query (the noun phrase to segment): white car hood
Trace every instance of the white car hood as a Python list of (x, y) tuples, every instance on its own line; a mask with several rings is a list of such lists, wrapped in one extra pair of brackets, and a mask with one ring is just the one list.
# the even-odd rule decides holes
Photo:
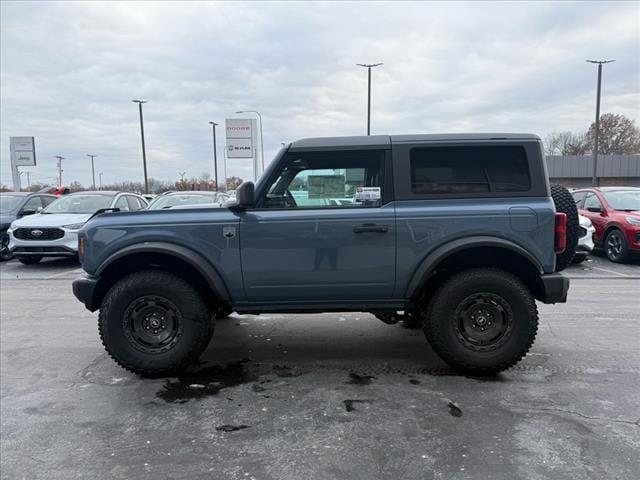
[(53, 214), (37, 214), (26, 216), (14, 221), (13, 224), (14, 228), (19, 228), (23, 227), (27, 228), (32, 227), (57, 227), (86, 222), (91, 217), (92, 213), (74, 214), (68, 214), (57, 213)]

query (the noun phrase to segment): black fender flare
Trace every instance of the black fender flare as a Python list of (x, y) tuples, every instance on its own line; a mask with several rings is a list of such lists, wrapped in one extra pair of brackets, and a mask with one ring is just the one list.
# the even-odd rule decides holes
[(451, 255), (464, 250), (477, 247), (496, 247), (506, 249), (515, 252), (530, 262), (533, 267), (542, 275), (543, 269), (539, 261), (534, 257), (525, 249), (514, 242), (497, 237), (487, 236), (473, 236), (458, 239), (448, 242), (438, 247), (424, 258), (412, 275), (405, 293), (405, 298), (412, 298), (426, 282), (439, 263)]
[(99, 276), (115, 261), (126, 256), (138, 253), (160, 253), (174, 257), (183, 261), (188, 264), (200, 273), (207, 281), (211, 289), (225, 302), (230, 302), (230, 296), (225, 283), (219, 273), (211, 263), (201, 255), (194, 251), (181, 245), (165, 242), (146, 242), (131, 245), (121, 249), (107, 257), (98, 267), (94, 275)]

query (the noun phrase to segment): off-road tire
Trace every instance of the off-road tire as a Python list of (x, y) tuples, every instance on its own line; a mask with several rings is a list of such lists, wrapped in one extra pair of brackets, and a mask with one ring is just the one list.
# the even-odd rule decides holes
[[(509, 368), (518, 362), (530, 349), (536, 336), (538, 324), (538, 315), (534, 298), (524, 283), (513, 275), (503, 270), (488, 268), (479, 268), (464, 271), (452, 276), (437, 290), (424, 315), (423, 324), (424, 333), (435, 352), (447, 363), (460, 371), (474, 375), (482, 375), (493, 374)], [(462, 323), (459, 316), (460, 309), (473, 297), (485, 297), (490, 300), (499, 299), (499, 304), (507, 313), (511, 312), (508, 330), (496, 343), (488, 348), (484, 346), (469, 347), (460, 331)]]
[(44, 257), (40, 256), (18, 256), (18, 261), (25, 265), (31, 265), (39, 263), (42, 259)]
[(405, 312), (402, 321), (402, 327), (409, 329), (418, 329), (422, 328), (422, 317), (419, 313), (415, 312)]
[[(106, 294), (101, 304), (98, 322), (100, 338), (109, 355), (122, 367), (134, 373), (149, 376), (167, 375), (178, 372), (189, 364), (194, 363), (207, 347), (213, 334), (214, 320), (204, 301), (195, 289), (184, 280), (170, 273), (156, 270), (147, 270), (128, 275), (114, 284)], [(145, 348), (133, 339), (130, 328), (133, 316), (128, 314), (137, 303), (149, 298), (158, 300), (174, 307), (169, 312), (180, 329), (173, 336), (172, 343), (164, 347)]]
[(563, 186), (556, 184), (551, 184), (551, 193), (555, 206), (556, 212), (561, 213), (565, 213), (567, 218), (566, 245), (564, 252), (556, 255), (556, 271), (560, 271), (566, 268), (571, 262), (575, 253), (580, 234), (579, 229), (579, 225), (578, 210), (573, 197), (569, 191)]
[(604, 253), (609, 260), (616, 263), (625, 263), (629, 257), (629, 253), (626, 239), (624, 234), (621, 230), (614, 228), (607, 235), (604, 242)]

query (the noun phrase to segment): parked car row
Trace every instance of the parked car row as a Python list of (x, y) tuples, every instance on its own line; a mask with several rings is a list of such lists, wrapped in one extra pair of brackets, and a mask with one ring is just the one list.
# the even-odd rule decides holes
[(44, 257), (75, 257), (77, 253), (77, 232), (97, 211), (105, 209), (116, 209), (123, 211), (153, 210), (175, 208), (218, 208), (232, 198), (227, 192), (189, 191), (169, 192), (154, 197), (150, 202), (143, 196), (126, 192), (108, 191), (85, 191), (58, 197), (47, 193), (8, 192), (0, 194), (0, 261), (10, 260), (14, 255), (23, 264), (36, 264)]

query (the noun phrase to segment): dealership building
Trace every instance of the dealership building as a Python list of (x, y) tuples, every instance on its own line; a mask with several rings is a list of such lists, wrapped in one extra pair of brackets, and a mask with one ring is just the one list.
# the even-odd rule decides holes
[[(547, 156), (546, 160), (549, 177), (551, 182), (561, 184), (569, 188), (578, 188), (591, 186), (593, 166), (593, 155), (580, 155), (578, 156)], [(640, 187), (640, 155), (598, 155), (597, 175), (600, 186), (627, 186)]]

